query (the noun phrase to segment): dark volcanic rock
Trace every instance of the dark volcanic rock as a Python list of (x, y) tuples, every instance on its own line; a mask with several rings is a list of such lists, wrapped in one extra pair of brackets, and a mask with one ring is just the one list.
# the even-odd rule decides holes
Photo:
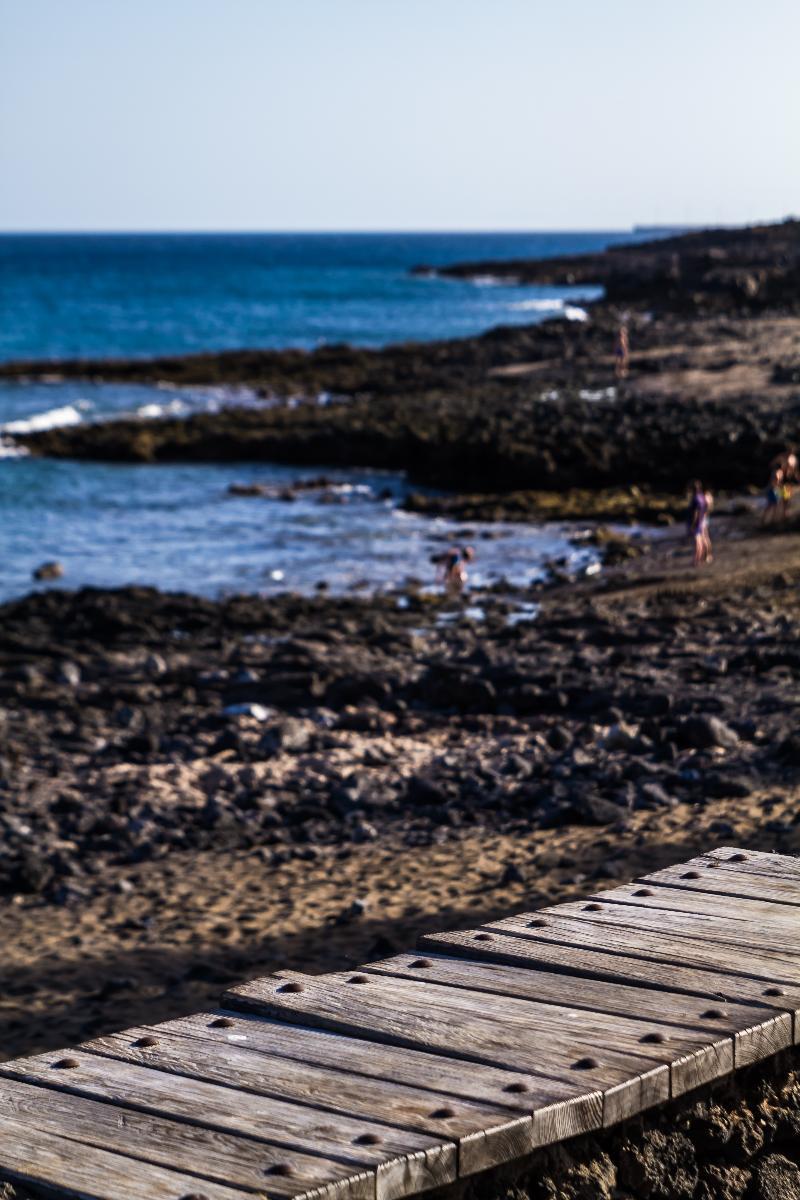
[(638, 1196), (651, 1200), (692, 1200), (698, 1181), (698, 1170), (695, 1148), (690, 1139), (680, 1132), (667, 1133), (654, 1130), (646, 1133), (639, 1143), (624, 1143), (620, 1149), (618, 1174), (619, 1182)]
[[(482, 595), (485, 619), (439, 624), (439, 607), (398, 609), (393, 595), (356, 599), (232, 597), (218, 602), (140, 588), (39, 593), (2, 607), (0, 626), (0, 892), (76, 896), (92, 871), (197, 848), (258, 847), (287, 858), (327, 845), (364, 842), (391, 831), (415, 845), (477, 825), (507, 832), (575, 823), (623, 827), (637, 812), (753, 794), (793, 764), (793, 676), (753, 671), (752, 648), (766, 663), (800, 638), (800, 623), (790, 607), (776, 626), (770, 591), (763, 606), (738, 594), (694, 612), (688, 641), (684, 598), (655, 593), (621, 610), (619, 597), (604, 611), (601, 581), (540, 592), (541, 609), (534, 625), (507, 626), (508, 595)], [(726, 709), (706, 681), (709, 645), (727, 664), (726, 686), (736, 698), (736, 727), (750, 735), (743, 738), (708, 708)], [(770, 743), (783, 746), (780, 756), (764, 752)], [(724, 837), (725, 822), (708, 828)]]
[(757, 1165), (753, 1174), (752, 1200), (800, 1200), (800, 1170), (797, 1163), (779, 1154), (771, 1154)]
[(708, 749), (714, 747), (736, 748), (739, 744), (740, 739), (733, 729), (719, 718), (708, 715), (700, 715), (687, 718), (681, 725), (679, 729), (679, 734), (682, 744), (700, 749)]
[[(795, 307), (800, 290), (800, 220), (787, 220), (782, 223), (741, 229), (704, 230), (648, 242), (614, 246), (601, 253), (537, 260), (460, 263), (437, 269), (436, 274), (461, 278), (490, 275), (515, 282), (542, 284), (603, 284), (608, 301), (623, 303), (645, 300), (679, 310), (714, 307), (759, 309), (780, 304)], [(430, 272), (431, 268), (417, 267), (416, 272)]]

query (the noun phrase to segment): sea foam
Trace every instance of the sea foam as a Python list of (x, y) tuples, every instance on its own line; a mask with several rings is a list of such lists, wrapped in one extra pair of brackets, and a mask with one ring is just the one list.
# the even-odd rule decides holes
[(77, 406), (72, 404), (62, 406), (36, 413), (27, 418), (14, 420), (6, 423), (0, 427), (1, 432), (11, 434), (20, 434), (40, 432), (60, 427), (73, 426), (82, 423), (83, 417)]
[(19, 445), (8, 439), (0, 437), (0, 460), (5, 459), (13, 459), (22, 458), (28, 456), (29, 452), (27, 448)]

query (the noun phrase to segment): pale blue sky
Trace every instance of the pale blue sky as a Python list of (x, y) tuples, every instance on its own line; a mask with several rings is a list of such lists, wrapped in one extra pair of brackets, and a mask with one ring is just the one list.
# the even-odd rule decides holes
[(0, 0), (0, 229), (561, 229), (626, 227), (635, 222), (727, 222), (779, 217), (800, 210), (800, 3), (796, 0), (572, 0), (124, 0)]

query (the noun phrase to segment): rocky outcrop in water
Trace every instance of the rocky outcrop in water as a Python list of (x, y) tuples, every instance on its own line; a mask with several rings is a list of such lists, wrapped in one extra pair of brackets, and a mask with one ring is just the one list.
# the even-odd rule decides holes
[(415, 268), (416, 273), (457, 278), (491, 277), (518, 283), (560, 285), (603, 285), (607, 301), (618, 304), (651, 303), (661, 310), (692, 312), (699, 311), (752, 312), (779, 307), (796, 313), (800, 304), (800, 221), (792, 219), (779, 224), (700, 231), (643, 243), (612, 246), (602, 253), (537, 260), (489, 261), (461, 263), (438, 269), (423, 265)]
[(377, 398), (324, 408), (236, 410), (154, 422), (130, 420), (52, 430), (24, 439), (35, 454), (123, 462), (267, 461), (305, 465), (360, 466), (407, 471), (413, 482), (471, 492), (624, 487), (637, 484), (672, 493), (683, 491), (689, 479), (699, 476), (714, 487), (737, 488), (760, 480), (772, 455), (800, 438), (800, 396), (779, 406), (755, 396), (736, 403), (685, 399), (681, 404), (634, 396), (616, 401), (586, 401), (574, 396), (542, 402), (529, 386), (504, 388), (495, 384), (458, 394)]

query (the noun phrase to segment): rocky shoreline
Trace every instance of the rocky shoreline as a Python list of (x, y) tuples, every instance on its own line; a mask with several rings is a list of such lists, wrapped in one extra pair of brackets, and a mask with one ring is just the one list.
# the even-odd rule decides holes
[[(800, 321), (797, 284), (800, 259), (800, 223), (690, 235), (634, 247), (618, 247), (584, 261), (586, 277), (605, 284), (606, 297), (592, 305), (588, 321), (553, 320), (529, 327), (498, 328), (476, 338), (365, 350), (342, 346), (323, 347), (311, 353), (246, 351), (146, 360), (3, 364), (3, 378), (47, 377), (246, 386), (268, 401), (263, 407), (230, 408), (180, 419), (121, 420), (49, 430), (20, 438), (32, 454), (123, 462), (269, 461), (302, 465), (363, 466), (405, 471), (412, 482), (471, 495), (637, 487), (676, 496), (692, 475), (704, 478), (714, 489), (762, 486), (770, 457), (797, 440), (800, 429)], [(614, 376), (614, 337), (621, 319), (629, 322), (632, 350), (630, 376), (622, 382)], [(529, 263), (525, 279), (563, 281), (574, 272), (569, 260)], [(619, 295), (613, 282), (621, 274), (634, 281)], [(500, 271), (519, 271), (519, 264), (495, 264)], [(481, 263), (447, 270), (474, 273)]]
[[(322, 846), (365, 843), (391, 832), (411, 846), (483, 826), (503, 832), (584, 823), (623, 827), (632, 812), (706, 803), (710, 797), (745, 797), (767, 779), (779, 783), (800, 764), (792, 644), (800, 638), (800, 618), (772, 577), (751, 588), (714, 589), (710, 600), (695, 600), (695, 587), (719, 585), (719, 575), (659, 585), (684, 546), (671, 538), (640, 559), (621, 552), (606, 577), (473, 595), (465, 608), (415, 592), (356, 600), (244, 596), (217, 602), (145, 589), (49, 591), (3, 606), (0, 636), (0, 701), (3, 705), (0, 894), (35, 893), (60, 902), (79, 894), (97, 872), (186, 850), (259, 847), (266, 863), (313, 858)], [(786, 553), (785, 539), (753, 537), (758, 548), (745, 550), (732, 520), (725, 556)]]
[(606, 301), (627, 304), (651, 300), (656, 295), (660, 308), (688, 312), (740, 309), (754, 311), (782, 306), (796, 311), (800, 294), (800, 220), (788, 219), (782, 223), (749, 227), (701, 230), (639, 243), (614, 245), (602, 252), (537, 261), (521, 260), (460, 263), (438, 269), (424, 264), (413, 269), (417, 274), (466, 279), (488, 277), (520, 283), (559, 285), (603, 285)]

